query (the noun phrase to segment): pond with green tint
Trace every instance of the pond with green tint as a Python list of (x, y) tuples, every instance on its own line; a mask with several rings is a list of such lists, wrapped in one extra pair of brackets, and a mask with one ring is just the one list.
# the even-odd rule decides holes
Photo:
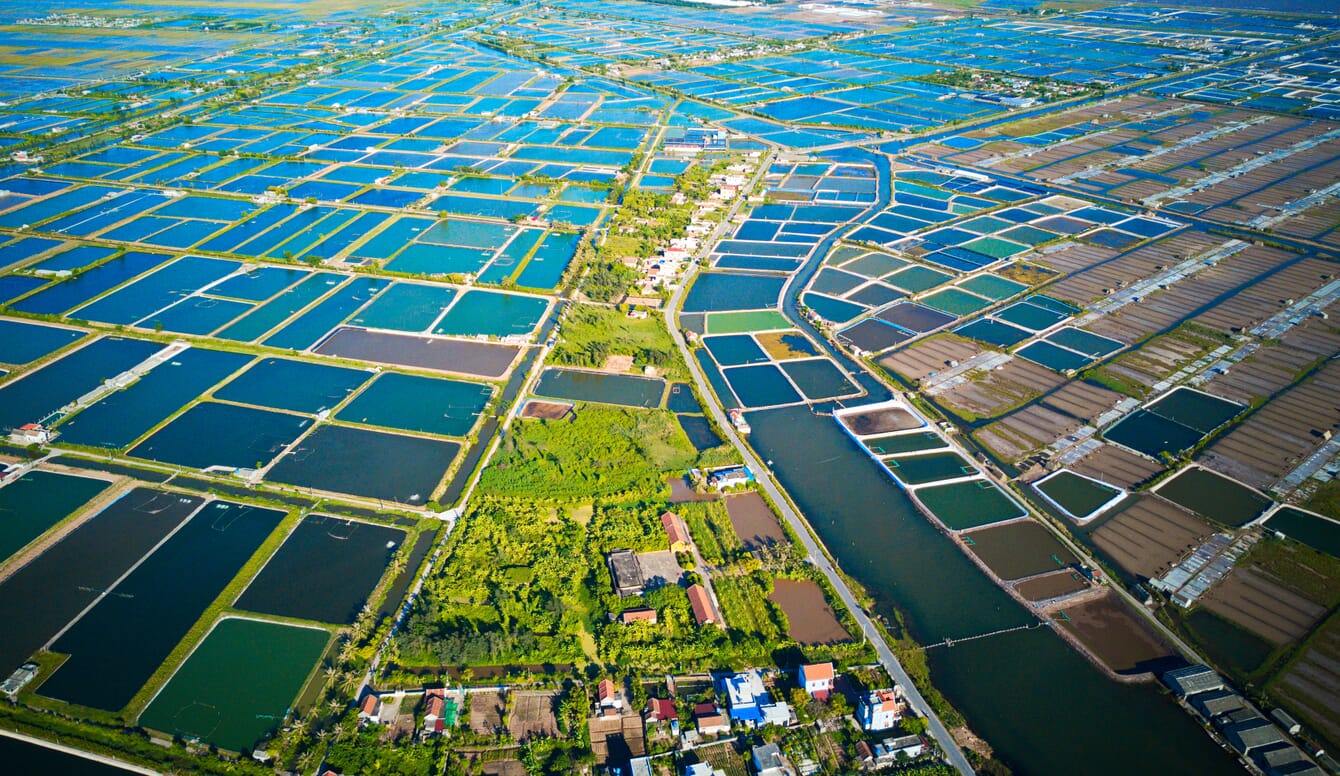
[(1272, 503), (1271, 499), (1236, 481), (1198, 467), (1185, 469), (1156, 490), (1159, 495), (1221, 524), (1236, 528), (1245, 525), (1260, 516)]
[(952, 530), (960, 530), (987, 525), (1024, 516), (1024, 510), (994, 484), (984, 480), (976, 480), (945, 485), (932, 485), (916, 490), (916, 497), (942, 522)]
[(545, 370), (535, 388), (534, 393), (539, 396), (585, 402), (593, 402), (633, 407), (651, 408), (659, 406), (665, 385), (663, 380), (623, 374), (601, 373), (552, 368)]
[(948, 451), (920, 455), (895, 457), (883, 461), (895, 477), (905, 484), (915, 485), (973, 475), (975, 471), (971, 465), (956, 453)]
[(226, 750), (244, 752), (278, 728), (332, 638), (326, 630), (231, 617), (221, 620), (156, 696), (139, 719), (139, 726), (176, 736), (195, 738)]
[(548, 304), (547, 299), (497, 292), (473, 290), (464, 293), (449, 310), (435, 329), (434, 333), (451, 336), (470, 336), (483, 335), (500, 337), (529, 334), (542, 319)]
[(111, 484), (103, 480), (73, 476), (38, 470), (32, 470), (0, 489), (0, 563), (5, 560), (63, 519), (74, 512), (107, 488)]
[(1052, 475), (1034, 484), (1033, 488), (1074, 519), (1083, 520), (1090, 518), (1105, 505), (1121, 494), (1119, 489), (1063, 469)]
[(336, 417), (342, 421), (450, 436), (463, 436), (472, 428), (492, 395), (492, 387), (482, 384), (385, 372), (340, 411)]
[(864, 440), (864, 444), (873, 452), (878, 455), (892, 455), (938, 449), (948, 447), (947, 443), (933, 432), (924, 431), (884, 436)]
[(1333, 557), (1340, 558), (1340, 523), (1291, 507), (1284, 507), (1273, 514), (1265, 524), (1268, 529), (1278, 531), (1295, 540), (1308, 545)]
[(456, 294), (456, 289), (449, 287), (404, 283), (397, 283), (384, 290), (365, 306), (348, 319), (348, 323), (363, 327), (415, 332), (426, 332), (437, 320)]
[(790, 361), (781, 363), (781, 368), (808, 400), (818, 400), (856, 393), (857, 389), (833, 362), (825, 358)]

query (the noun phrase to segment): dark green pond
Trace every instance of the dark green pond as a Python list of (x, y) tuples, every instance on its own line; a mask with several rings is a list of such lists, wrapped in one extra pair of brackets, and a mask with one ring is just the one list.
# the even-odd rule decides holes
[(1245, 525), (1260, 516), (1272, 503), (1269, 498), (1236, 481), (1198, 467), (1186, 469), (1159, 487), (1157, 494), (1221, 524), (1236, 528)]
[[(1186, 713), (1152, 687), (1113, 684), (1050, 630), (1021, 631), (930, 652), (935, 684), (966, 715), (973, 726), (1017, 772), (1030, 774), (1139, 773), (1216, 774), (1237, 772), (1232, 758), (1210, 740)], [(905, 495), (832, 420), (799, 407), (752, 413), (753, 442), (772, 467), (843, 569), (861, 582), (879, 603), (876, 608), (891, 619), (896, 604), (913, 634), (924, 641), (966, 636), (1031, 622), (1034, 618), (993, 584), (913, 507)]]
[(0, 562), (2, 562), (108, 487), (109, 482), (100, 480), (35, 470), (26, 473), (0, 490)]
[(281, 511), (215, 500), (204, 507), (52, 645), (52, 651), (71, 656), (39, 690), (43, 696), (116, 712), (126, 705), (283, 518)]
[(238, 609), (323, 622), (348, 624), (353, 622), (393, 556), (407, 535), (400, 529), (320, 515), (310, 515), (302, 520), (235, 604)]
[(613, 404), (625, 406), (649, 408), (659, 406), (665, 386), (664, 380), (622, 374), (600, 373), (550, 368), (544, 371), (534, 390), (535, 395), (567, 400)]

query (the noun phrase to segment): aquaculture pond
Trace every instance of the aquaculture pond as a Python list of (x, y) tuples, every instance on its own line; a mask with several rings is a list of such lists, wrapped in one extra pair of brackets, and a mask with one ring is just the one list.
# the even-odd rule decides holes
[(671, 412), (696, 414), (702, 412), (702, 408), (694, 394), (690, 385), (686, 383), (672, 383), (666, 398), (666, 406)]
[(698, 275), (684, 299), (682, 311), (686, 313), (737, 310), (750, 310), (776, 307), (786, 279), (778, 276), (708, 272)]
[(944, 485), (932, 485), (917, 489), (916, 496), (926, 507), (951, 530), (960, 530), (987, 525), (1024, 516), (1025, 511), (998, 487), (986, 480), (975, 480)]
[(213, 402), (200, 402), (129, 450), (130, 456), (200, 469), (218, 466), (229, 469), (262, 467), (291, 444), (311, 422), (308, 417)]
[(26, 365), (76, 341), (85, 336), (85, 332), (78, 330), (32, 323), (8, 319), (0, 319), (0, 363), (15, 365)]
[(313, 413), (334, 407), (345, 400), (350, 394), (373, 376), (370, 371), (343, 367), (338, 367), (286, 359), (267, 358), (260, 361), (213, 393), (217, 399), (297, 412)]
[(103, 710), (118, 711), (126, 705), (281, 521), (284, 512), (222, 501), (207, 504), (85, 614), (53, 644), (52, 651), (70, 656), (40, 688), (41, 695)]
[(665, 387), (665, 382), (658, 378), (649, 378), (639, 376), (565, 369), (549, 368), (544, 371), (533, 392), (539, 396), (576, 401), (612, 404), (624, 406), (650, 408), (659, 406)]
[(53, 749), (23, 740), (0, 735), (0, 758), (12, 772), (28, 774), (60, 774), (64, 776), (130, 776), (139, 772), (120, 768), (109, 764)]
[(237, 601), (237, 608), (279, 616), (339, 624), (352, 624), (406, 536), (405, 530), (323, 515), (309, 515), (300, 522)]
[(770, 363), (726, 369), (722, 371), (735, 395), (745, 407), (762, 407), (797, 402), (801, 401), (801, 397), (791, 383), (777, 366)]
[(1283, 507), (1277, 511), (1264, 523), (1268, 529), (1280, 532), (1293, 539), (1308, 545), (1333, 557), (1340, 558), (1340, 523), (1305, 511), (1290, 507)]
[(516, 346), (431, 338), (413, 335), (361, 330), (346, 327), (338, 330), (317, 348), (318, 353), (380, 363), (421, 368), (491, 378), (501, 377), (508, 372), (520, 349)]
[(1077, 558), (1043, 526), (1031, 519), (973, 531), (962, 536), (972, 552), (995, 573), (1003, 579), (1012, 580), (1068, 567), (1077, 562)]
[(406, 283), (397, 283), (382, 291), (370, 302), (348, 319), (348, 323), (365, 327), (414, 332), (426, 332), (438, 319), (457, 294), (456, 288)]
[(228, 352), (192, 348), (181, 352), (156, 367), (132, 385), (111, 394), (66, 420), (59, 426), (60, 440), (70, 443), (119, 449), (129, 444), (210, 388), (251, 361), (251, 356)]
[(280, 726), (332, 637), (326, 630), (229, 616), (219, 621), (148, 706), (139, 719), (139, 726), (174, 736), (192, 737), (229, 751), (245, 752)]
[(429, 501), (462, 445), (458, 442), (374, 431), (325, 423), (296, 445), (270, 469), (266, 476), (269, 480), (312, 489), (352, 495), (418, 506)]
[(464, 436), (473, 426), (493, 395), (492, 387), (481, 384), (392, 373), (386, 373), (379, 376), (338, 413), (337, 420), (404, 430), (452, 436)]
[[(170, 532), (184, 521), (203, 501), (197, 497), (173, 495), (139, 487), (127, 493), (63, 537), (59, 542), (0, 583), (0, 614), (8, 624), (4, 640), (0, 638), (0, 665), (18, 666), (56, 634)], [(42, 601), (41, 607), (33, 607), (33, 601)]]
[(32, 469), (0, 489), (0, 562), (3, 562), (60, 521), (85, 505), (110, 485), (108, 481)]
[(499, 337), (529, 334), (542, 319), (548, 304), (547, 299), (496, 292), (473, 290), (465, 293), (454, 303), (434, 329), (434, 333), (451, 336), (477, 336), (481, 335)]
[(1221, 524), (1236, 528), (1253, 521), (1266, 511), (1273, 503), (1270, 498), (1236, 481), (1199, 467), (1190, 467), (1160, 485), (1156, 491), (1159, 495)]
[[(1049, 629), (1035, 629), (969, 642), (927, 653), (935, 683), (1006, 763), (1033, 774), (1073, 774), (1076, 762), (1101, 762), (1110, 773), (1222, 774), (1235, 767), (1233, 759), (1204, 734), (1194, 720), (1154, 687), (1113, 683)], [(1035, 617), (997, 587), (914, 507), (907, 496), (830, 417), (815, 415), (805, 406), (750, 413), (751, 439), (836, 559), (875, 599), (875, 610), (892, 621), (894, 604), (914, 637), (928, 643), (1032, 623)], [(1029, 708), (1084, 708), (1091, 714), (1000, 715), (1001, 698)], [(934, 489), (959, 486), (923, 486), (918, 495)]]
[(700, 452), (713, 448), (722, 444), (723, 440), (719, 437), (706, 417), (700, 415), (680, 414), (675, 416), (681, 428), (695, 449)]
[(142, 362), (161, 348), (157, 343), (109, 337), (95, 341), (0, 387), (0, 429), (13, 429), (28, 423), (35, 423), (101, 385), (104, 380), (114, 377)]
[(1088, 520), (1102, 510), (1115, 504), (1124, 495), (1122, 490), (1093, 479), (1063, 469), (1034, 483), (1033, 488), (1043, 495), (1045, 499), (1069, 517), (1076, 520)]

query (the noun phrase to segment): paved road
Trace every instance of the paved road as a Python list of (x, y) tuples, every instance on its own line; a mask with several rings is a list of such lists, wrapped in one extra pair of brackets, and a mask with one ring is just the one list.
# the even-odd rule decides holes
[[(678, 324), (678, 310), (685, 290), (689, 284), (686, 279), (675, 292), (665, 309), (666, 323), (686, 362), (706, 406), (746, 464), (755, 474), (758, 483), (778, 507), (807, 552), (809, 561), (825, 575), (841, 600), (857, 621), (865, 637), (876, 649), (880, 662), (892, 678), (905, 689), (910, 706), (927, 720), (929, 732), (941, 746), (949, 763), (961, 773), (970, 776), (974, 771), (963, 752), (953, 739), (948, 730), (919, 692), (897, 659), (881, 631), (873, 624), (810, 530), (808, 523), (792, 506), (775, 482), (770, 472), (738, 435), (717, 402), (704, 374), (689, 349)], [(704, 242), (704, 254), (744, 201), (742, 196), (735, 204), (711, 239)], [(770, 159), (764, 159), (754, 179), (745, 191), (751, 191), (769, 166)]]

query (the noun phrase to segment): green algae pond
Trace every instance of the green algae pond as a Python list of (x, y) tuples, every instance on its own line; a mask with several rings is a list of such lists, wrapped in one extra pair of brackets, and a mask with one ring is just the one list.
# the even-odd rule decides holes
[(0, 489), (0, 562), (5, 561), (32, 541), (94, 498), (111, 484), (107, 481), (32, 469)]
[(219, 621), (152, 701), (138, 720), (141, 727), (175, 736), (196, 739), (230, 751), (245, 752), (278, 728), (330, 642), (332, 635), (325, 630), (229, 616)]
[(1032, 487), (1051, 504), (1076, 521), (1085, 521), (1114, 504), (1124, 495), (1122, 490), (1090, 478), (1062, 469), (1034, 483)]

